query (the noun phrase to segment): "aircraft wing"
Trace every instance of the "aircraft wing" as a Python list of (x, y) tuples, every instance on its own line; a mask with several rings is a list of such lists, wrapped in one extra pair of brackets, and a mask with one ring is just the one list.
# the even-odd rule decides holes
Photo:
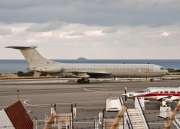
[(170, 98), (173, 96), (158, 96), (157, 99), (159, 101), (163, 99), (164, 98), (172, 99)]
[(77, 77), (84, 78), (97, 77), (106, 77), (112, 74), (110, 73), (109, 73), (102, 71), (72, 71), (69, 73), (71, 73)]

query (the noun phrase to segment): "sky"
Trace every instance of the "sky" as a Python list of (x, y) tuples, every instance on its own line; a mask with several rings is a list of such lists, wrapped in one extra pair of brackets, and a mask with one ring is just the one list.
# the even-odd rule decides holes
[(0, 0), (0, 59), (24, 59), (21, 53), (17, 50), (5, 48), (7, 46), (23, 46), (36, 45), (38, 50), (45, 58), (52, 59), (75, 59), (82, 57), (89, 59), (180, 59), (180, 0)]

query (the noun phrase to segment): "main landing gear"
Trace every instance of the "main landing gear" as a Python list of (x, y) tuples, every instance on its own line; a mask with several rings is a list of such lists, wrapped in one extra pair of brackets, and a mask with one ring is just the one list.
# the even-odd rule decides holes
[(90, 82), (88, 78), (81, 78), (83, 79), (79, 79), (78, 78), (77, 83), (89, 83)]
[(153, 77), (152, 79), (150, 79), (151, 82), (155, 82), (154, 81)]

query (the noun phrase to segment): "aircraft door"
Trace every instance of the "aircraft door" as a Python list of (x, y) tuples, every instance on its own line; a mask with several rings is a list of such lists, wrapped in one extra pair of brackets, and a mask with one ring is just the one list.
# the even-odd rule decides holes
[(147, 71), (149, 72), (153, 72), (153, 68), (150, 64), (150, 66), (148, 66)]

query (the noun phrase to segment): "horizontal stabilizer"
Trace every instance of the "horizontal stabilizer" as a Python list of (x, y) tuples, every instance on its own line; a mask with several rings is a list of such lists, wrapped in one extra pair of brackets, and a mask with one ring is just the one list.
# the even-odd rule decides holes
[(21, 49), (30, 49), (37, 48), (37, 46), (7, 46), (6, 48)]

